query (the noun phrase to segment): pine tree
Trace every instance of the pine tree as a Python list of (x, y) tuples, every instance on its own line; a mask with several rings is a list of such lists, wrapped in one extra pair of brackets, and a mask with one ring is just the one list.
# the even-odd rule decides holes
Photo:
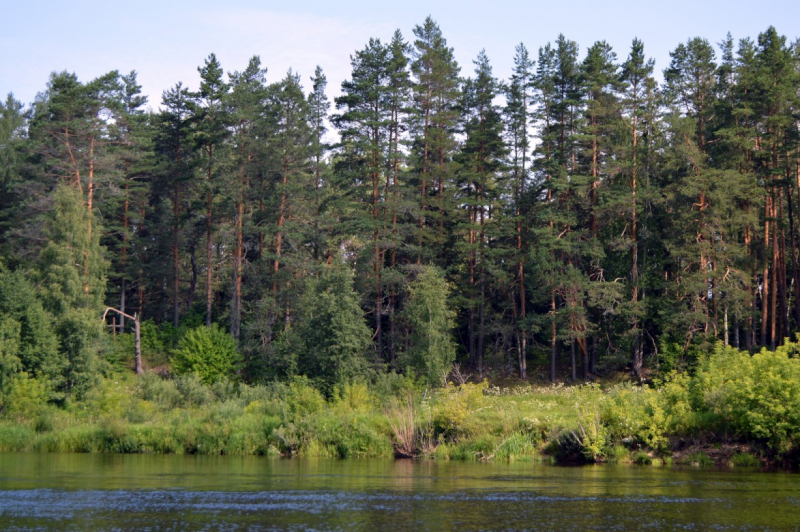
[(198, 129), (196, 137), (204, 156), (203, 169), (206, 179), (206, 211), (205, 215), (206, 233), (206, 326), (211, 328), (214, 296), (213, 273), (214, 267), (213, 262), (214, 198), (217, 192), (220, 155), (216, 152), (222, 149), (228, 133), (227, 124), (228, 118), (224, 110), (223, 100), (229, 88), (227, 83), (223, 80), (223, 70), (215, 55), (211, 53), (202, 67), (197, 67), (200, 74), (200, 90), (197, 95), (199, 112)]
[(383, 248), (381, 232), (384, 225), (385, 208), (384, 185), (386, 181), (387, 160), (390, 154), (391, 110), (387, 105), (386, 94), (390, 88), (389, 71), (390, 50), (377, 39), (371, 39), (366, 48), (352, 56), (352, 79), (342, 82), (342, 95), (336, 99), (336, 106), (340, 113), (333, 118), (342, 138), (342, 153), (336, 170), (345, 180), (343, 189), (354, 204), (352, 208), (353, 213), (370, 212), (368, 220), (356, 215), (351, 221), (357, 226), (354, 230), (372, 240), (372, 257), (364, 261), (371, 264), (373, 310), (376, 352), (379, 358), (383, 355), (382, 304), (384, 298), (382, 278), (383, 268)]
[(524, 206), (527, 192), (526, 188), (529, 177), (530, 132), (533, 97), (533, 71), (534, 63), (530, 58), (527, 50), (523, 44), (517, 45), (511, 82), (506, 88), (506, 128), (509, 146), (510, 164), (513, 173), (512, 180), (516, 242), (516, 289), (516, 295), (513, 305), (513, 314), (516, 322), (515, 341), (516, 339), (519, 378), (523, 380), (527, 378), (527, 301), (524, 265), (527, 246), (527, 237), (524, 233), (524, 229), (527, 225), (527, 210)]
[(641, 313), (639, 276), (640, 270), (639, 252), (641, 244), (639, 240), (639, 228), (641, 209), (641, 190), (642, 146), (639, 141), (642, 134), (641, 124), (643, 103), (654, 67), (654, 60), (645, 58), (643, 42), (634, 38), (629, 56), (622, 65), (621, 80), (625, 85), (623, 101), (624, 113), (628, 127), (628, 139), (630, 143), (626, 151), (624, 173), (629, 180), (630, 192), (629, 208), (623, 210), (622, 216), (627, 220), (631, 254), (631, 261), (629, 283), (631, 296), (630, 305), (632, 348), (631, 369), (634, 376), (638, 378), (642, 376), (643, 360), (643, 351), (640, 318)]
[[(453, 56), (453, 49), (448, 47), (439, 27), (429, 15), (422, 25), (416, 26), (413, 31), (416, 38), (413, 45), (411, 67), (412, 77), (412, 102), (409, 119), (412, 138), (411, 148), (416, 182), (419, 188), (419, 205), (417, 245), (417, 263), (421, 264), (424, 258), (432, 258), (427, 250), (438, 247), (441, 253), (448, 238), (445, 232), (445, 223), (451, 209), (446, 197), (455, 192), (445, 188), (453, 174), (452, 155), (456, 147), (456, 141), (454, 135), (458, 119), (457, 104), (459, 96), (459, 67)], [(430, 229), (431, 222), (436, 226), (436, 230)]]
[(486, 315), (491, 307), (487, 294), (489, 282), (488, 276), (493, 268), (491, 263), (490, 244), (493, 230), (492, 215), (498, 212), (501, 191), (497, 179), (503, 168), (506, 149), (502, 136), (503, 126), (500, 110), (494, 103), (499, 89), (485, 52), (481, 51), (475, 61), (475, 78), (466, 81), (463, 90), (463, 126), (466, 138), (458, 157), (460, 180), (465, 191), (463, 200), (467, 209), (465, 224), (468, 280), (466, 288), (468, 303), (468, 328), (469, 363), (482, 371), (485, 347), (486, 327)]
[(233, 280), (230, 315), (230, 333), (238, 341), (240, 336), (242, 315), (242, 288), (245, 259), (245, 244), (244, 239), (246, 208), (245, 204), (255, 196), (250, 187), (257, 169), (256, 159), (261, 155), (259, 139), (264, 130), (262, 112), (266, 91), (266, 70), (261, 67), (260, 57), (253, 56), (244, 71), (230, 74), (230, 91), (225, 99), (226, 113), (230, 118), (232, 134), (231, 139), (231, 153), (234, 159), (235, 177), (228, 188), (235, 207), (234, 224)]
[(16, 197), (16, 187), (20, 178), (21, 150), (25, 142), (26, 113), (23, 104), (15, 99), (13, 94), (8, 94), (5, 102), (0, 102), (0, 257), (11, 257), (11, 249), (7, 248), (7, 233), (13, 225), (13, 219), (15, 215), (14, 206), (20, 204), (20, 198)]
[[(181, 291), (180, 285), (182, 272), (181, 251), (184, 240), (183, 232), (190, 213), (185, 212), (191, 204), (190, 186), (194, 185), (194, 173), (198, 160), (194, 127), (198, 112), (190, 91), (178, 83), (175, 87), (163, 93), (162, 104), (164, 108), (157, 119), (154, 146), (159, 167), (157, 171), (158, 177), (150, 187), (152, 197), (151, 202), (157, 206), (154, 219), (149, 225), (161, 224), (164, 230), (151, 232), (160, 244), (154, 247), (162, 254), (152, 258), (158, 265), (168, 259), (171, 264), (172, 298), (172, 320), (174, 328), (179, 326)], [(189, 291), (187, 297), (187, 306), (191, 307), (198, 279), (194, 245), (190, 245), (190, 254), (192, 269)], [(170, 258), (162, 260), (164, 248), (171, 249)], [(171, 208), (163, 207), (162, 198), (169, 198)], [(143, 282), (140, 278), (140, 308), (142, 296)], [(171, 235), (171, 243), (166, 243), (167, 235)]]
[(324, 253), (328, 258), (332, 258), (332, 251), (330, 242), (328, 242), (327, 235), (330, 231), (329, 224), (325, 224), (323, 214), (323, 207), (329, 187), (328, 165), (325, 160), (326, 153), (330, 150), (330, 146), (325, 142), (325, 136), (327, 131), (326, 122), (330, 108), (330, 103), (326, 94), (327, 86), (327, 79), (321, 68), (317, 66), (314, 74), (311, 78), (312, 88), (308, 95), (310, 126), (312, 133), (311, 148), (313, 161), (314, 187), (315, 219), (314, 224), (315, 232), (313, 236), (314, 248), (314, 258), (319, 259)]

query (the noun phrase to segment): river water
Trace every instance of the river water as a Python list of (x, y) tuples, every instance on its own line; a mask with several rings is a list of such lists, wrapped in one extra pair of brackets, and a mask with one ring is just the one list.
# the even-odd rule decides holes
[(568, 531), (601, 530), (800, 530), (800, 477), (797, 473), (610, 465), (567, 467), (525, 463), (477, 463), (398, 460), (330, 460), (154, 455), (0, 454), (0, 530), (362, 530), (373, 532), (412, 530), (549, 530)]

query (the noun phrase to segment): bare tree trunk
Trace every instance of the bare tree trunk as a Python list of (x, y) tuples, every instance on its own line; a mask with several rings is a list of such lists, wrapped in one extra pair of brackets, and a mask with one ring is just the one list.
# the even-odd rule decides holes
[(554, 290), (551, 294), (551, 346), (550, 369), (550, 381), (555, 383), (556, 377), (556, 369), (557, 347), (556, 309), (556, 298)]
[[(777, 343), (777, 323), (778, 283), (778, 265), (779, 261), (778, 238), (778, 227), (776, 222), (772, 232), (772, 266), (770, 272), (770, 292), (770, 346), (771, 350), (775, 350)], [(771, 215), (773, 220), (777, 220), (776, 213), (777, 209), (775, 203), (774, 191), (773, 189), (771, 200)]]
[[(123, 243), (121, 253), (121, 266), (122, 274), (120, 286), (120, 309), (124, 314), (126, 303), (126, 293), (127, 289), (126, 282), (127, 250), (128, 250), (129, 202), (129, 185), (126, 180), (125, 189), (125, 197), (123, 205), (123, 236), (122, 234)], [(124, 332), (125, 322), (124, 316), (121, 316), (119, 323), (119, 330), (120, 334)], [(126, 164), (126, 177), (127, 175), (127, 162)]]
[(767, 342), (768, 326), (768, 298), (770, 289), (769, 286), (769, 262), (768, 251), (770, 240), (769, 220), (771, 212), (770, 209), (770, 197), (768, 193), (765, 199), (764, 245), (763, 267), (762, 280), (761, 303), (761, 346), (766, 346)]
[(179, 325), (179, 280), (180, 275), (179, 268), (179, 217), (180, 213), (179, 208), (179, 186), (176, 181), (174, 188), (173, 209), (173, 248), (172, 252), (173, 258), (173, 326), (177, 328)]
[(213, 160), (213, 144), (209, 148), (209, 161), (207, 181), (208, 186), (207, 195), (206, 232), (207, 271), (206, 272), (206, 326), (210, 328), (212, 321), (213, 287), (213, 260), (212, 256), (213, 208), (212, 178)]

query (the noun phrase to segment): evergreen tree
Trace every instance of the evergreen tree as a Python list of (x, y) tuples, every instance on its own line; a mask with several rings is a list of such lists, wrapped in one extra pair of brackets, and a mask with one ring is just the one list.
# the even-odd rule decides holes
[[(385, 225), (385, 210), (384, 184), (386, 180), (387, 161), (390, 154), (389, 137), (391, 133), (391, 109), (387, 105), (386, 93), (390, 90), (389, 67), (390, 50), (377, 39), (371, 39), (366, 48), (352, 56), (352, 79), (342, 82), (342, 96), (336, 99), (336, 106), (341, 113), (333, 118), (342, 138), (342, 153), (337, 165), (337, 171), (345, 180), (342, 189), (355, 205), (349, 209), (352, 213), (353, 233), (360, 234), (372, 240), (371, 258), (362, 261), (371, 265), (373, 310), (376, 350), (379, 358), (383, 355), (382, 304), (384, 298), (382, 278), (383, 268), (383, 255), (382, 230)], [(369, 218), (358, 216), (362, 212), (369, 212)]]
[(497, 178), (502, 170), (506, 149), (503, 139), (503, 125), (500, 109), (493, 103), (499, 90), (486, 54), (482, 50), (475, 61), (475, 78), (466, 81), (463, 88), (463, 111), (465, 142), (458, 156), (460, 180), (464, 189), (464, 201), (467, 211), (465, 223), (466, 235), (467, 278), (465, 290), (467, 301), (467, 325), (469, 352), (469, 363), (482, 371), (486, 336), (486, 315), (491, 307), (487, 295), (490, 272), (495, 268), (491, 263), (490, 244), (494, 230), (491, 216), (498, 211), (501, 191)]
[[(409, 119), (412, 138), (411, 152), (416, 184), (419, 188), (417, 250), (417, 263), (421, 264), (424, 256), (427, 260), (441, 253), (448, 238), (444, 227), (452, 209), (448, 198), (456, 192), (447, 186), (453, 175), (452, 156), (456, 147), (455, 132), (458, 120), (457, 104), (460, 91), (458, 74), (461, 70), (453, 56), (453, 49), (448, 46), (438, 26), (429, 15), (422, 25), (416, 26), (413, 31), (415, 38), (412, 51), (411, 73), (413, 77), (412, 86), (412, 101)], [(437, 249), (438, 253), (431, 254), (430, 249)]]
[(366, 354), (371, 342), (371, 333), (364, 321), (358, 295), (353, 288), (353, 273), (341, 259), (335, 258), (330, 265), (325, 266), (318, 277), (307, 279), (295, 326), (299, 340), (298, 369), (301, 373), (318, 382), (320, 387), (328, 394), (332, 393), (334, 386), (366, 377), (368, 368)]
[(199, 108), (198, 127), (196, 138), (204, 155), (202, 166), (206, 179), (206, 211), (205, 215), (206, 235), (206, 326), (211, 328), (214, 296), (213, 274), (214, 266), (213, 261), (214, 199), (220, 184), (218, 179), (220, 155), (218, 151), (224, 149), (224, 142), (228, 134), (228, 117), (225, 112), (223, 101), (230, 87), (223, 79), (223, 70), (215, 55), (211, 53), (202, 66), (197, 68), (200, 75), (200, 90), (197, 95)]
[(534, 61), (530, 59), (528, 51), (522, 43), (516, 46), (512, 79), (505, 91), (507, 104), (505, 109), (506, 125), (510, 157), (509, 163), (512, 170), (512, 191), (514, 215), (514, 230), (516, 234), (516, 286), (514, 290), (516, 296), (512, 307), (516, 325), (515, 336), (517, 351), (519, 377), (523, 380), (527, 378), (527, 296), (525, 286), (525, 270), (524, 266), (527, 247), (527, 236), (524, 232), (527, 222), (528, 210), (525, 204), (529, 177), (530, 129), (532, 118)]
[(232, 132), (231, 143), (235, 176), (228, 188), (228, 193), (232, 198), (235, 207), (234, 222), (233, 280), (230, 315), (230, 333), (238, 341), (240, 336), (243, 304), (242, 286), (246, 256), (245, 245), (245, 215), (252, 209), (246, 209), (246, 204), (256, 198), (257, 194), (250, 188), (258, 169), (257, 161), (261, 153), (260, 136), (264, 134), (263, 107), (266, 96), (266, 69), (261, 68), (261, 62), (259, 56), (254, 56), (250, 60), (246, 69), (242, 72), (235, 72), (229, 75), (231, 90), (225, 99), (226, 113), (230, 118)]
[(639, 227), (641, 214), (642, 180), (642, 157), (643, 147), (641, 142), (643, 105), (654, 67), (654, 60), (645, 58), (643, 42), (638, 39), (633, 39), (630, 54), (622, 66), (621, 80), (624, 84), (623, 107), (628, 131), (627, 138), (628, 145), (623, 155), (625, 162), (623, 172), (629, 180), (629, 207), (620, 206), (620, 214), (628, 223), (629, 246), (631, 254), (631, 261), (629, 277), (630, 297), (630, 332), (632, 339), (631, 371), (634, 376), (639, 378), (642, 374), (643, 362), (643, 351), (641, 327), (640, 280), (639, 282), (640, 266), (639, 253), (641, 244), (639, 236)]

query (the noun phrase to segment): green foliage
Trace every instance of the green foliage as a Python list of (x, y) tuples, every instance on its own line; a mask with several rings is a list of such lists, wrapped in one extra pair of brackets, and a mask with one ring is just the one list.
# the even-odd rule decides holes
[(436, 393), (436, 400), (431, 406), (431, 417), (437, 434), (452, 438), (464, 435), (467, 431), (471, 415), (482, 406), (483, 391), (488, 388), (488, 382), (484, 381), (478, 384), (468, 383), (458, 386), (449, 383)]
[(353, 273), (341, 260), (336, 260), (329, 266), (324, 268), (319, 277), (307, 280), (297, 320), (296, 331), (301, 344), (298, 356), (298, 371), (320, 385), (320, 389), (329, 395), (333, 393), (333, 387), (367, 375), (367, 361), (365, 356), (371, 341), (371, 333), (364, 320), (358, 297), (353, 288)]
[(135, 389), (138, 396), (145, 400), (156, 404), (165, 409), (171, 409), (179, 406), (181, 395), (174, 381), (170, 379), (165, 379), (154, 373), (147, 372), (138, 378)]
[(325, 404), (325, 400), (320, 392), (315, 388), (310, 385), (307, 378), (300, 377), (294, 379), (290, 384), (286, 399), (289, 413), (292, 419), (296, 419), (316, 413), (322, 410)]
[[(628, 461), (656, 465), (670, 462), (671, 440), (698, 436), (718, 443), (731, 438), (763, 445), (775, 458), (792, 451), (798, 438), (789, 412), (776, 407), (779, 399), (793, 405), (794, 397), (775, 395), (772, 380), (791, 390), (797, 344), (790, 344), (784, 349), (752, 356), (719, 346), (703, 363), (695, 376), (671, 374), (655, 387), (618, 384), (605, 389), (597, 385), (499, 388), (486, 383), (453, 385), (419, 394), (408, 377), (395, 376), (395, 383), (376, 388), (356, 380), (334, 387), (328, 400), (309, 378), (297, 377), (288, 384), (253, 386), (221, 378), (208, 385), (194, 372), (168, 379), (149, 372), (141, 376), (125, 375), (103, 378), (80, 397), (74, 396), (60, 408), (48, 404), (46, 383), (21, 371), (14, 374), (3, 392), (1, 400), (0, 449), (97, 452), (144, 452), (264, 454), (339, 457), (391, 456), (394, 452), (445, 459), (484, 460), (538, 460), (542, 448), (558, 462)], [(710, 464), (711, 459), (699, 449), (687, 458), (689, 463)], [(753, 460), (739, 455), (731, 463), (750, 466)], [(25, 430), (12, 430), (11, 425), (23, 425)], [(768, 438), (763, 431), (765, 426), (773, 430)]]
[(599, 461), (605, 457), (605, 448), (608, 438), (608, 428), (603, 424), (601, 416), (604, 403), (602, 394), (596, 386), (589, 385), (580, 387), (578, 392), (574, 394), (575, 407), (578, 412), (578, 423), (577, 430), (572, 432), (572, 436), (581, 448), (581, 452), (587, 461), (592, 462)]
[(685, 459), (685, 463), (691, 465), (695, 466), (704, 467), (713, 466), (714, 462), (706, 453), (701, 451), (697, 451), (688, 454)]
[(754, 355), (717, 345), (711, 355), (698, 371), (691, 385), (695, 410), (707, 412), (719, 417), (723, 425), (746, 439), (766, 442), (774, 450), (787, 450), (798, 443), (800, 436), (800, 358), (789, 356), (797, 351), (797, 344), (790, 342), (773, 352), (765, 349)]
[(745, 452), (738, 452), (731, 457), (730, 461), (730, 465), (736, 467), (759, 467), (761, 464), (760, 460), (755, 456), (749, 453)]
[(13, 379), (4, 387), (0, 400), (4, 417), (20, 421), (29, 418), (34, 418), (45, 408), (47, 401), (47, 389), (44, 383), (35, 378), (29, 377), (27, 373), (22, 372), (15, 375)]
[(77, 189), (64, 185), (59, 185), (52, 194), (53, 206), (45, 221), (46, 244), (42, 251), (39, 264), (43, 298), (47, 309), (59, 316), (72, 310), (85, 309), (98, 315), (102, 314), (106, 287), (106, 273), (108, 266), (100, 240), (102, 229), (93, 214), (86, 209), (82, 195)]
[(22, 369), (22, 365), (17, 354), (19, 347), (19, 340), (20, 324), (15, 320), (7, 318), (0, 322), (0, 390), (5, 390), (16, 375)]
[(637, 451), (634, 455), (632, 462), (639, 465), (649, 465), (653, 464), (653, 458), (647, 453), (643, 451)]
[(58, 398), (56, 391), (62, 384), (64, 379), (63, 372), (67, 363), (59, 351), (59, 339), (53, 324), (56, 319), (43, 308), (35, 288), (22, 272), (0, 272), (0, 350), (0, 379), (20, 371), (24, 371), (35, 377), (42, 379), (47, 384), (51, 398)]
[(200, 326), (186, 332), (179, 342), (177, 347), (173, 352), (173, 367), (177, 375), (194, 373), (206, 384), (210, 383), (225, 377), (233, 377), (239, 365), (240, 359), (235, 340), (226, 332), (220, 329), (215, 323), (210, 327)]
[(444, 384), (455, 360), (456, 351), (451, 332), (454, 327), (454, 313), (448, 307), (449, 288), (444, 278), (443, 272), (434, 266), (427, 266), (418, 274), (416, 279), (409, 287), (409, 297), (404, 316), (411, 329), (411, 346), (408, 354), (408, 362), (417, 373), (426, 377), (431, 385), (439, 386)]

